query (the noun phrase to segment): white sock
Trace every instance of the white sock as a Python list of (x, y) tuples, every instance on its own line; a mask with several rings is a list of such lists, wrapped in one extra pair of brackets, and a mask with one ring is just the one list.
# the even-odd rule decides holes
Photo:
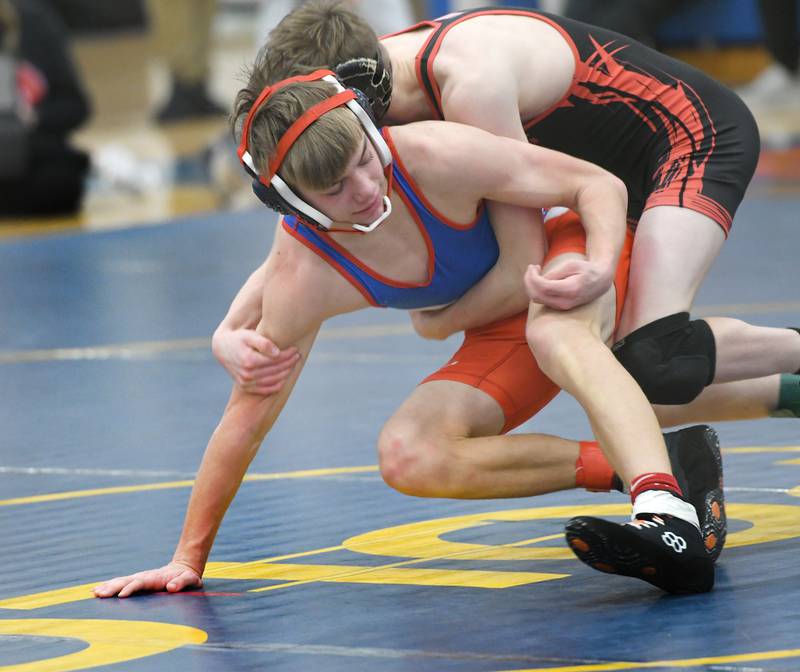
[(669, 492), (660, 490), (647, 490), (638, 495), (633, 503), (632, 520), (642, 513), (667, 514), (693, 524), (699, 531), (700, 527), (696, 512), (693, 506)]

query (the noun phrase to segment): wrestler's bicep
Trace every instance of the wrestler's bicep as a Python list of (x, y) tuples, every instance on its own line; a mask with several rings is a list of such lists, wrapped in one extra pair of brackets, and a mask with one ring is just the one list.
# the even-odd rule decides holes
[(492, 86), (487, 86), (485, 82), (481, 82), (477, 76), (452, 78), (444, 87), (442, 93), (442, 108), (445, 120), (459, 123), (482, 129), (492, 134), (527, 142), (520, 116), (516, 84), (513, 78), (497, 73), (492, 73)]
[(577, 206), (582, 189), (606, 176), (614, 178), (605, 171), (587, 162), (559, 152), (510, 139), (493, 136), (487, 133), (469, 133), (460, 151), (482, 157), (482, 161), (474, 163), (469, 176), (472, 180), (472, 187), (485, 198), (530, 208), (545, 208), (557, 205), (572, 208)]
[(301, 339), (317, 332), (325, 320), (336, 315), (353, 311), (368, 305), (362, 296), (341, 275), (315, 256), (308, 256), (302, 249), (299, 254), (289, 253), (269, 259), (265, 268), (262, 298), (262, 315), (257, 330), (283, 349), (292, 346), (298, 346)]

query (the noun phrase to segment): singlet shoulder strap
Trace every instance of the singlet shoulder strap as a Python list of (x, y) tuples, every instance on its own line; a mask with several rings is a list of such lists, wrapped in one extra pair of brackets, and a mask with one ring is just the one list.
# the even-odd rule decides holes
[(511, 8), (485, 7), (480, 7), (468, 10), (452, 12), (436, 19), (418, 24), (414, 28), (420, 27), (424, 25), (434, 28), (417, 55), (415, 64), (417, 77), (419, 83), (425, 93), (427, 101), (432, 111), (438, 119), (445, 119), (441, 103), (441, 92), (433, 73), (433, 63), (443, 40), (449, 30), (458, 23), (480, 15), (499, 14), (513, 14), (534, 13), (527, 10), (519, 10)]
[(425, 94), (428, 104), (436, 118), (445, 119), (440, 102), (441, 98), (439, 87), (433, 75), (433, 61), (442, 39), (448, 28), (456, 19), (462, 16), (464, 12), (457, 12), (435, 20), (428, 22), (434, 29), (428, 37), (417, 55), (415, 65), (417, 79)]
[(324, 238), (321, 234), (302, 224), (293, 216), (282, 217), (282, 226), (287, 233), (311, 251), (323, 259), (345, 279), (360, 292), (367, 302), (376, 307), (381, 305), (371, 288), (369, 274), (359, 267), (352, 258), (342, 252)]

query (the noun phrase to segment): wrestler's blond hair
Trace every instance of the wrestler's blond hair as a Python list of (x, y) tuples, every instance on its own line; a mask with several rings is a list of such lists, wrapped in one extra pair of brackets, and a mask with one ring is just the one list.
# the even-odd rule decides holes
[[(270, 33), (247, 76), (247, 84), (237, 93), (231, 123), (234, 135), (238, 136), (244, 118), (263, 89), (276, 82), (323, 68), (331, 68), (348, 59), (374, 55), (379, 48), (376, 34), (369, 24), (342, 0), (310, 0), (286, 15)], [(282, 177), (291, 183), (324, 190), (340, 178), (362, 135), (360, 126), (352, 113), (344, 108), (338, 108), (311, 126), (288, 155), (280, 171)], [(289, 93), (278, 95), (263, 108), (257, 114), (251, 128), (250, 151), (260, 171), (266, 170), (267, 158), (274, 150), (277, 139), (303, 111), (326, 96), (320, 91), (332, 91), (332, 85), (290, 85)]]
[[(278, 171), (281, 177), (292, 186), (321, 190), (329, 188), (342, 177), (351, 158), (361, 147), (364, 136), (363, 129), (355, 115), (345, 107), (337, 107), (323, 115), (302, 133), (288, 152)], [(290, 83), (278, 90), (263, 103), (251, 123), (248, 149), (260, 174), (266, 175), (270, 158), (274, 155), (278, 143), (287, 130), (306, 110), (336, 93), (336, 88), (328, 82)], [(243, 121), (261, 91), (246, 93), (243, 89), (238, 95), (234, 117)]]
[(321, 68), (333, 69), (338, 64), (353, 58), (372, 57), (379, 51), (378, 38), (371, 26), (342, 0), (310, 0), (286, 15), (270, 33), (267, 41), (258, 54), (254, 69), (264, 81), (264, 85)]

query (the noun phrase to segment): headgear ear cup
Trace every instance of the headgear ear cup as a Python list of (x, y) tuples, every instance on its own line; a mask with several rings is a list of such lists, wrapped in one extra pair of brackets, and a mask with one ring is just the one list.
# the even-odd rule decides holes
[[(302, 215), (289, 206), (285, 200), (277, 192), (274, 188), (267, 187), (257, 179), (252, 179), (252, 191), (263, 204), (272, 210), (282, 215), (293, 216)], [(319, 224), (312, 222), (314, 225), (319, 227)], [(303, 217), (304, 221), (307, 218)]]
[(387, 111), (391, 101), (392, 85), (391, 71), (384, 65), (380, 49), (374, 58), (357, 58), (348, 60), (341, 63), (334, 68), (334, 72), (343, 85), (363, 92), (368, 100), (374, 120), (380, 121)]
[(299, 213), (290, 207), (288, 203), (281, 197), (273, 187), (269, 187), (260, 181), (257, 174), (251, 169), (247, 163), (243, 161), (242, 164), (248, 174), (253, 178), (251, 186), (254, 194), (265, 206), (283, 215), (293, 215), (297, 216)]
[[(286, 154), (298, 136), (310, 125), (328, 111), (340, 106), (348, 107), (357, 118), (375, 149), (384, 168), (389, 166), (392, 160), (391, 151), (371, 118), (372, 110), (367, 97), (360, 90), (345, 88), (332, 72), (327, 70), (319, 70), (310, 74), (291, 78), (265, 88), (258, 97), (248, 113), (241, 130), (241, 138), (237, 153), (246, 171), (254, 178), (253, 191), (262, 203), (281, 214), (294, 215), (311, 225), (326, 231), (333, 225), (332, 220), (298, 195), (278, 174), (278, 169)], [(323, 80), (335, 86), (336, 93), (312, 106), (288, 128), (278, 142), (275, 155), (270, 160), (267, 175), (262, 175), (255, 165), (248, 147), (250, 125), (261, 106), (277, 89), (294, 82), (306, 82)], [(381, 218), (372, 223), (373, 228), (391, 212), (390, 206)], [(362, 225), (353, 224), (354, 228), (359, 229)]]
[(360, 89), (353, 87), (346, 87), (354, 92), (356, 101), (367, 114), (371, 122), (377, 125), (373, 109), (370, 101), (366, 94)]

